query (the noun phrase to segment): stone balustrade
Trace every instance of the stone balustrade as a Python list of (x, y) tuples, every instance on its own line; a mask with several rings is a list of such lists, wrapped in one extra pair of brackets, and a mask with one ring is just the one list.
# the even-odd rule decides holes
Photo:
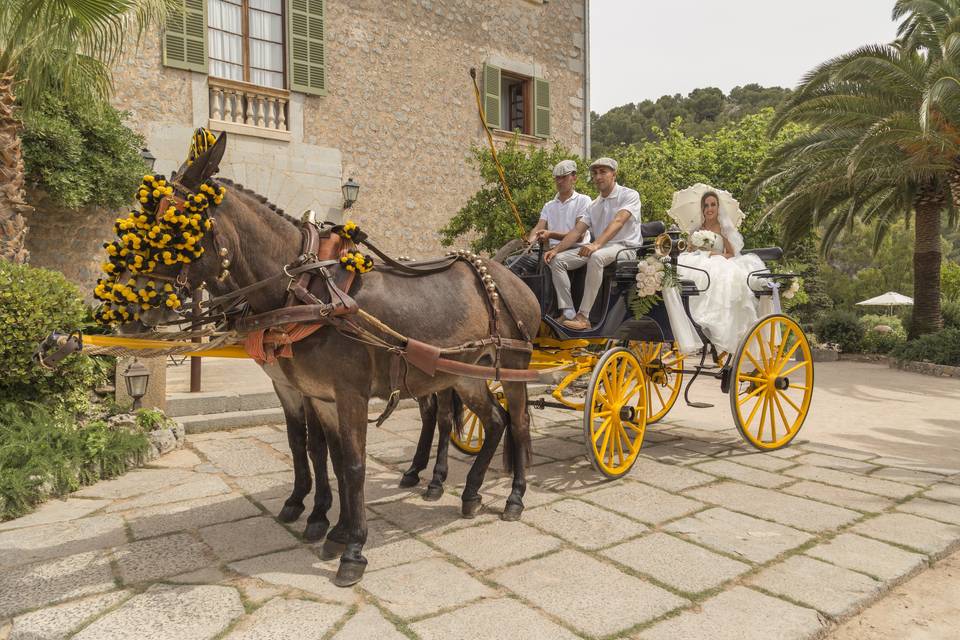
[(289, 92), (285, 90), (262, 87), (246, 83), (210, 77), (208, 81), (209, 91), (209, 116), (211, 129), (281, 140), (289, 140), (288, 119)]

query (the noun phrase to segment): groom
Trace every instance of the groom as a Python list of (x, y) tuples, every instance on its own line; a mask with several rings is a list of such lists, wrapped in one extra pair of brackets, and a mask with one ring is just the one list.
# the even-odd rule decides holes
[[(591, 178), (600, 193), (574, 227), (559, 243), (544, 255), (544, 259), (550, 266), (562, 316), (562, 324), (570, 330), (585, 331), (591, 328), (589, 316), (602, 282), (603, 268), (616, 260), (617, 254), (628, 246), (642, 244), (639, 194), (635, 190), (616, 184), (618, 163), (610, 158), (604, 157), (596, 160), (590, 166)], [(575, 313), (568, 270), (579, 268), (587, 264), (587, 273), (579, 311)], [(564, 252), (576, 242), (589, 229), (595, 239), (576, 251)]]

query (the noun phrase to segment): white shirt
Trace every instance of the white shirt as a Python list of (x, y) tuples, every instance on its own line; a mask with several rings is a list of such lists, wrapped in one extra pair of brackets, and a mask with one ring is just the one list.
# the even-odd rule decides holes
[[(548, 230), (567, 233), (575, 227), (578, 220), (583, 217), (591, 203), (589, 196), (573, 191), (572, 195), (565, 201), (561, 201), (558, 194), (543, 206), (539, 219), (546, 221)], [(559, 245), (559, 240), (550, 238), (549, 246)], [(589, 231), (581, 242), (589, 242)]]
[(608, 197), (598, 196), (591, 204), (582, 220), (591, 229), (595, 236), (599, 237), (614, 219), (619, 211), (626, 210), (630, 212), (630, 216), (615, 236), (609, 239), (606, 243), (627, 243), (638, 244), (642, 243), (641, 226), (641, 204), (638, 191), (616, 184)]

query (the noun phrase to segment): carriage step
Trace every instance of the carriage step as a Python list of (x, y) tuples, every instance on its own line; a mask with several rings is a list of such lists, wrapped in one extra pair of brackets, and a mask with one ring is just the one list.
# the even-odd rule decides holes
[(704, 408), (710, 408), (716, 406), (713, 404), (704, 402), (694, 401), (687, 401), (687, 405), (693, 408), (703, 409)]

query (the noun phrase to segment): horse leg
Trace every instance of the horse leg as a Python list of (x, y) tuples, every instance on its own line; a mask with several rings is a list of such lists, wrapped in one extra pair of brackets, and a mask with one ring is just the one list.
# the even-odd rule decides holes
[(281, 522), (295, 522), (304, 510), (304, 499), (311, 489), (310, 465), (307, 450), (307, 432), (302, 395), (292, 387), (274, 382), (273, 385), (281, 404), (284, 414), (287, 428), (288, 442), (291, 452), (294, 470), (294, 488), (277, 517)]
[(424, 500), (435, 501), (441, 498), (444, 490), (443, 486), (448, 474), (448, 454), (450, 442), (450, 438), (454, 420), (454, 389), (449, 389), (436, 394), (436, 409), (435, 414), (439, 428), (439, 440), (437, 444), (436, 460), (431, 481), (424, 495)]
[(501, 515), (502, 519), (508, 521), (519, 520), (524, 508), (522, 499), (526, 489), (525, 472), (531, 461), (532, 447), (529, 425), (529, 415), (527, 407), (527, 390), (525, 382), (505, 382), (503, 386), (507, 402), (509, 419), (508, 436), (504, 448), (504, 466), (508, 471), (512, 469), (513, 475), (512, 490), (507, 500), (505, 509)]
[(415, 486), (419, 483), (420, 479), (419, 475), (428, 465), (430, 450), (437, 421), (437, 411), (438, 403), (436, 394), (417, 398), (419, 407), (422, 425), (416, 452), (410, 467), (403, 475), (399, 483), (400, 488), (407, 488)]
[(326, 440), (323, 434), (323, 428), (310, 402), (303, 402), (307, 426), (308, 448), (314, 471), (315, 483), (315, 494), (314, 507), (307, 520), (307, 525), (304, 531), (303, 538), (309, 542), (314, 542), (322, 539), (327, 532), (329, 525), (327, 514), (332, 504), (332, 493), (327, 470), (327, 449)]
[(485, 381), (464, 379), (454, 388), (465, 403), (478, 417), (484, 427), (484, 442), (468, 473), (462, 496), (462, 514), (466, 519), (475, 517), (481, 505), (480, 487), (502, 437), (508, 417), (505, 411), (487, 387)]

